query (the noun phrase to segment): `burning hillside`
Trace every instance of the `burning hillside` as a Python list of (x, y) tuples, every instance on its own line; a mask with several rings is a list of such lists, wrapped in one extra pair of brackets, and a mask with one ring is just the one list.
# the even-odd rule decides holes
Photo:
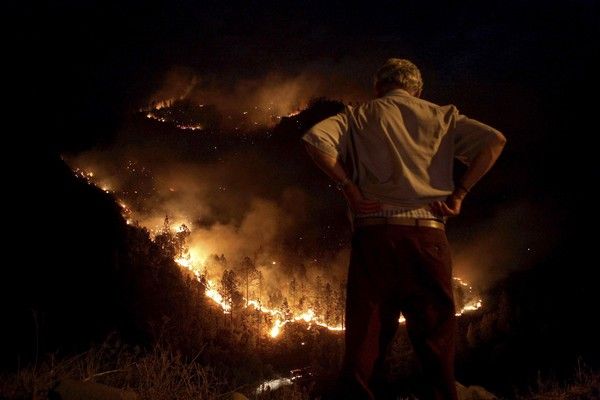
[(225, 83), (208, 76), (199, 76), (195, 71), (184, 68), (174, 68), (167, 72), (162, 84), (150, 97), (150, 101), (138, 110), (146, 118), (170, 125), (182, 130), (195, 131), (213, 131), (219, 129), (235, 132), (246, 132), (274, 127), (283, 117), (296, 115), (305, 108), (311, 99), (322, 96), (333, 98), (362, 99), (365, 95), (364, 90), (350, 79), (342, 79), (336, 75), (323, 75), (323, 69), (335, 68), (332, 66), (319, 65), (306, 68), (293, 74), (270, 73), (261, 77), (240, 79), (233, 83)]
[[(286, 324), (297, 323), (305, 325), (307, 329), (318, 326), (335, 332), (344, 330), (345, 279), (343, 268), (347, 262), (347, 248), (341, 248), (332, 256), (324, 255), (322, 249), (313, 249), (313, 255), (295, 254), (281, 241), (279, 227), (291, 224), (276, 206), (268, 202), (255, 200), (254, 208), (238, 223), (227, 225), (216, 223), (207, 228), (200, 218), (194, 219), (193, 213), (202, 209), (197, 206), (192, 210), (181, 209), (182, 204), (161, 197), (175, 194), (177, 189), (169, 185), (166, 194), (159, 189), (166, 185), (147, 168), (130, 161), (124, 169), (138, 178), (132, 187), (117, 185), (119, 189), (111, 190), (110, 179), (88, 169), (75, 169), (77, 175), (107, 192), (112, 192), (118, 200), (127, 223), (140, 225), (150, 231), (154, 241), (169, 253), (177, 264), (189, 271), (204, 288), (204, 293), (225, 314), (258, 314), (258, 324), (262, 336), (279, 337)], [(481, 299), (473, 288), (462, 279), (454, 277), (457, 315), (476, 310), (482, 307)], [(174, 207), (165, 213), (165, 208), (153, 213), (147, 204), (159, 200)], [(257, 220), (262, 221), (257, 230)], [(240, 240), (247, 243), (233, 243)]]
[[(288, 324), (301, 324), (336, 331), (344, 330), (345, 285), (350, 243), (343, 207), (336, 190), (322, 175), (316, 175), (296, 138), (303, 132), (302, 117), (306, 126), (340, 110), (342, 102), (314, 103), (305, 112), (274, 127), (285, 116), (295, 115), (322, 81), (305, 74), (290, 78), (271, 76), (262, 81), (244, 81), (227, 90), (199, 78), (190, 71), (171, 71), (163, 87), (152, 95), (148, 105), (139, 110), (144, 119), (134, 119), (125, 129), (123, 142), (111, 148), (86, 153), (67, 160), (78, 176), (114, 195), (127, 222), (147, 229), (154, 241), (183, 268), (189, 271), (203, 286), (205, 295), (224, 313), (243, 325), (253, 318), (259, 336), (277, 337)], [(471, 286), (459, 278), (454, 279), (458, 315), (481, 308), (481, 300)], [(187, 131), (200, 131), (200, 135), (188, 135)]]
[(249, 111), (231, 111), (224, 115), (214, 104), (198, 104), (188, 99), (170, 99), (164, 101), (152, 103), (149, 107), (140, 110), (147, 118), (171, 125), (179, 129), (194, 131), (216, 130), (222, 127), (242, 132), (274, 126), (285, 116), (295, 116), (299, 111), (293, 111), (286, 115), (279, 115), (272, 102), (259, 106), (251, 107)]

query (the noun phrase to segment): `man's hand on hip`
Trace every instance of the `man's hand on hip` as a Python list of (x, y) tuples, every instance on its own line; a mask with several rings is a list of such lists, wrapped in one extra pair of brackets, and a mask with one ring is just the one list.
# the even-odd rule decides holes
[(344, 187), (343, 191), (348, 203), (351, 210), (354, 214), (367, 214), (377, 212), (381, 210), (381, 203), (375, 200), (371, 200), (365, 199), (361, 192), (355, 184), (351, 183)]
[(444, 201), (437, 201), (430, 204), (430, 206), (433, 212), (442, 216), (457, 216), (460, 212), (463, 199), (455, 196), (451, 195)]

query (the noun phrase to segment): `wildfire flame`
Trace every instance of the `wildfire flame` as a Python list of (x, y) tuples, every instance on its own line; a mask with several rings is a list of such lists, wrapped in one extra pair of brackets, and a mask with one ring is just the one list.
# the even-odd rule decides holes
[[(341, 325), (330, 325), (325, 322), (315, 314), (314, 310), (310, 308), (303, 312), (297, 313), (290, 318), (286, 318), (280, 310), (269, 308), (262, 305), (259, 300), (249, 299), (244, 299), (247, 307), (251, 307), (263, 313), (274, 317), (274, 323), (269, 330), (269, 336), (276, 339), (282, 332), (284, 326), (289, 323), (298, 322), (303, 322), (308, 324), (307, 329), (309, 329), (314, 325), (322, 327), (335, 332), (340, 332), (346, 329)], [(231, 313), (231, 306), (215, 288), (216, 284), (212, 280), (207, 280), (206, 286), (205, 295), (221, 307), (224, 313)], [(456, 312), (456, 316), (480, 309), (483, 305), (481, 298), (476, 299), (466, 303), (461, 309)], [(193, 264), (189, 258), (179, 258), (175, 260), (179, 265), (192, 271), (195, 272), (197, 279), (200, 280), (200, 275), (193, 268)], [(468, 288), (470, 292), (474, 288), (459, 277), (452, 278), (462, 286)], [(400, 315), (398, 322), (403, 325), (406, 321), (404, 316)]]
[(281, 332), (281, 329), (285, 323), (280, 320), (275, 320), (275, 322), (269, 333), (272, 338), (274, 338), (278, 337)]
[[(456, 316), (459, 316), (463, 314), (471, 311), (475, 311), (479, 309), (483, 306), (482, 299), (474, 297), (464, 304), (460, 310), (456, 312)], [(458, 277), (453, 277), (454, 281), (465, 288), (468, 293), (472, 294), (474, 290), (472, 286), (460, 278)]]
[[(336, 332), (344, 331), (344, 325), (328, 325), (322, 316), (316, 315), (315, 310), (311, 308), (285, 314), (282, 310), (265, 307), (259, 299), (249, 299), (243, 298), (245, 308), (251, 307), (263, 314), (269, 315), (273, 321), (272, 325), (268, 331), (268, 335), (273, 338), (279, 337), (287, 323), (299, 323), (306, 324), (308, 329), (317, 326)], [(209, 252), (195, 245), (188, 249), (184, 255), (178, 255), (174, 260), (178, 265), (192, 272), (198, 282), (205, 286), (204, 295), (220, 307), (223, 313), (230, 314), (232, 310), (232, 304), (224, 298), (218, 289), (218, 284), (199, 272), (200, 268), (204, 268)], [(453, 277), (454, 281), (468, 294), (467, 301), (456, 313), (457, 316), (480, 309), (483, 305), (482, 300), (474, 294), (474, 290), (470, 284), (458, 277)], [(95, 182), (96, 175), (93, 171), (76, 169), (73, 171), (79, 177), (85, 180), (90, 184), (98, 186), (106, 192), (111, 192), (106, 183)], [(174, 234), (189, 231), (191, 224), (184, 221), (177, 221), (170, 228)], [(127, 223), (132, 225), (135, 221), (130, 218), (132, 213), (128, 206), (122, 201), (117, 199)], [(159, 234), (160, 228), (149, 230), (154, 235)], [(154, 107), (168, 107), (168, 103), (159, 103)], [(400, 325), (406, 322), (404, 316), (400, 315), (399, 321)], [(271, 265), (276, 265), (277, 261), (271, 261)]]
[[(244, 299), (245, 303), (245, 307), (251, 307), (260, 312), (271, 316), (275, 319), (272, 326), (269, 330), (269, 335), (273, 338), (279, 337), (283, 327), (290, 322), (303, 322), (308, 324), (307, 330), (316, 325), (325, 328), (331, 331), (342, 331), (345, 329), (340, 325), (329, 325), (316, 315), (313, 309), (308, 309), (289, 318), (285, 317), (282, 311), (266, 307), (258, 300), (254, 299)], [(206, 280), (205, 287), (205, 295), (218, 305), (226, 314), (231, 313), (231, 304), (225, 300), (216, 288), (217, 286), (213, 280)], [(198, 281), (202, 282), (201, 275), (194, 268), (194, 263), (190, 257), (181, 257), (174, 260), (178, 265), (193, 272)]]
[(222, 308), (225, 313), (231, 313), (231, 305), (223, 299), (222, 295), (213, 287), (214, 283), (211, 281), (209, 281), (204, 294), (216, 303)]
[[(204, 124), (198, 121), (198, 118), (192, 118), (184, 122), (178, 122), (178, 119), (174, 117), (172, 111), (177, 108), (178, 100), (183, 100), (185, 96), (168, 99), (162, 101), (154, 102), (148, 107), (139, 109), (140, 113), (144, 114), (146, 118), (163, 123), (171, 123), (180, 130), (200, 131), (208, 129)], [(246, 122), (250, 127), (265, 126), (275, 125), (274, 124), (283, 118), (287, 117), (289, 118), (298, 115), (302, 109), (301, 107), (288, 113), (279, 114), (274, 110), (271, 102), (269, 104), (253, 107), (252, 114), (246, 111), (235, 113), (227, 116), (227, 120), (238, 120), (239, 123)], [(199, 110), (206, 106), (202, 104), (194, 104)], [(238, 130), (243, 127), (239, 125), (234, 128)]]
[[(260, 312), (274, 317), (274, 321), (269, 331), (269, 336), (276, 339), (282, 332), (284, 326), (289, 323), (298, 322), (303, 322), (308, 324), (307, 329), (309, 329), (314, 325), (322, 327), (334, 332), (340, 332), (346, 329), (341, 325), (330, 325), (325, 322), (315, 314), (314, 310), (310, 308), (303, 312), (297, 313), (290, 318), (286, 318), (280, 310), (269, 308), (262, 305), (259, 300), (249, 299), (245, 299), (245, 307), (252, 307)], [(205, 295), (220, 306), (224, 313), (231, 313), (231, 306), (215, 288), (216, 284), (212, 280), (208, 280), (206, 286)], [(465, 313), (478, 310), (483, 306), (481, 298), (476, 298), (466, 303), (455, 315), (459, 316)], [(193, 268), (193, 264), (189, 258), (179, 258), (175, 260), (179, 265), (192, 271), (196, 272), (197, 279), (200, 280), (200, 275)], [(473, 287), (459, 277), (455, 277), (452, 279), (462, 286), (468, 288), (469, 292), (473, 291)], [(404, 316), (400, 315), (398, 322), (403, 325), (406, 321)]]

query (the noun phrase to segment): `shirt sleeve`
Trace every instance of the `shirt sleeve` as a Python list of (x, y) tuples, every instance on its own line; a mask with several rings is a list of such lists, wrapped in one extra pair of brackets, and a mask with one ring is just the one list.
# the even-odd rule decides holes
[(346, 148), (346, 142), (349, 128), (347, 112), (342, 112), (326, 119), (316, 124), (303, 135), (302, 139), (326, 154), (334, 158), (339, 156), (343, 156)]
[(497, 138), (503, 138), (503, 135), (497, 130), (487, 125), (458, 113), (459, 112), (455, 109), (456, 116), (454, 122), (450, 128), (454, 136), (454, 153), (456, 158), (465, 164), (469, 165), (472, 161), (482, 149), (489, 145), (491, 141)]

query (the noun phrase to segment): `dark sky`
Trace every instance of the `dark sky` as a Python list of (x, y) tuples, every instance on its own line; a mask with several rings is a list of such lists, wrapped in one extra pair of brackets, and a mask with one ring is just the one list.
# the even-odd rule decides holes
[(470, 1), (430, 2), (416, 1), (370, 2), (360, 6), (350, 6), (348, 2), (216, 2), (183, 0), (151, 4), (145, 1), (65, 1), (14, 10), (26, 19), (13, 40), (21, 52), (16, 74), (9, 79), (25, 93), (27, 113), (31, 103), (36, 115), (31, 128), (44, 148), (59, 152), (89, 149), (113, 141), (124, 116), (141, 106), (173, 67), (185, 67), (216, 80), (225, 88), (243, 79), (265, 77), (268, 73), (297, 74), (308, 68), (351, 80), (368, 94), (373, 71), (390, 56), (410, 58), (420, 66), (425, 80), (424, 98), (437, 103), (454, 103), (466, 114), (496, 127), (506, 134), (509, 144), (498, 166), (486, 182), (487, 201), (525, 199), (532, 202), (551, 200), (550, 212), (565, 217), (587, 200), (589, 186), (600, 180), (595, 149), (594, 104), (598, 47), (598, 3), (594, 1)]
[(64, 1), (26, 10), (26, 30), (17, 40), (31, 36), (32, 43), (25, 42), (26, 62), (33, 72), (26, 83), (32, 84), (35, 97), (51, 102), (49, 111), (58, 121), (56, 127), (64, 132), (52, 138), (68, 146), (88, 145), (109, 132), (92, 134), (90, 139), (70, 132), (71, 118), (77, 117), (117, 123), (120, 114), (138, 106), (158, 84), (168, 69), (174, 66), (184, 66), (233, 84), (241, 78), (259, 77), (273, 71), (291, 74), (302, 70), (308, 66), (327, 65), (324, 74), (346, 74), (369, 90), (372, 73), (386, 58), (393, 56), (411, 58), (421, 67), (425, 80), (425, 98), (442, 103), (452, 102), (507, 131), (509, 138), (515, 127), (508, 112), (524, 118), (524, 108), (536, 108), (535, 125), (542, 126), (561, 107), (563, 113), (579, 113), (580, 109), (565, 99), (580, 96), (592, 83), (593, 60), (598, 51), (598, 3), (590, 1), (545, 2), (479, 1), (444, 2), (400, 1), (351, 6), (346, 2), (251, 2), (199, 2), (188, 0), (149, 5), (145, 2)]

